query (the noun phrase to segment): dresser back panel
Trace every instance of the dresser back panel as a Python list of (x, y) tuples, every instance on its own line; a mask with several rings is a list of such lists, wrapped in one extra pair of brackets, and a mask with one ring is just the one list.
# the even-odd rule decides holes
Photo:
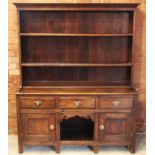
[(37, 32), (42, 33), (40, 32), (49, 33), (99, 33), (97, 34), (104, 33), (132, 33), (132, 28), (133, 12), (131, 11), (123, 11), (125, 12), (114, 11), (110, 12), (102, 11), (89, 12), (81, 11), (72, 12), (68, 11), (57, 11), (59, 12), (53, 11), (30, 11), (28, 12), (22, 11), (20, 15), (21, 31), (22, 32), (26, 33), (31, 32)]
[(21, 39), (22, 57), (22, 62), (39, 62), (43, 63), (47, 62), (52, 63), (127, 63), (131, 62), (132, 37), (78, 37), (27, 37), (22, 37)]

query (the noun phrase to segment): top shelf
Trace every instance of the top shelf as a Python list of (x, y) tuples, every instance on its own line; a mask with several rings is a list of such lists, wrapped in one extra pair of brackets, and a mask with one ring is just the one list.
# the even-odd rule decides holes
[(133, 11), (140, 3), (107, 3), (32, 3), (18, 2), (13, 3), (15, 4), (19, 11), (20, 10), (36, 10), (43, 11), (41, 10), (58, 11), (91, 11), (108, 11), (115, 10), (120, 11), (129, 10)]
[(49, 36), (53, 36), (60, 37), (58, 36), (63, 37), (61, 36), (68, 37), (119, 37), (128, 36), (132, 36), (133, 34), (132, 33), (122, 34), (73, 34), (65, 33), (67, 34), (63, 33), (20, 33), (20, 36), (46, 36), (44, 37)]

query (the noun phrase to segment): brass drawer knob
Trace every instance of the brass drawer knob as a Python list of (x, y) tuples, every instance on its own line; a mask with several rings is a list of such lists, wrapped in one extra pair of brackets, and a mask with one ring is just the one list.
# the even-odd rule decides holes
[(119, 106), (120, 102), (119, 100), (115, 100), (111, 103), (115, 106)]
[(42, 103), (43, 102), (39, 100), (35, 100), (37, 101), (34, 101), (34, 103), (37, 107), (41, 105)]
[(50, 127), (50, 130), (54, 130), (55, 126), (54, 128), (54, 125), (50, 125), (49, 129)]
[(104, 130), (104, 125), (100, 125), (99, 129), (100, 127), (100, 130)]
[(79, 107), (80, 105), (80, 101), (76, 101), (74, 102), (76, 107)]

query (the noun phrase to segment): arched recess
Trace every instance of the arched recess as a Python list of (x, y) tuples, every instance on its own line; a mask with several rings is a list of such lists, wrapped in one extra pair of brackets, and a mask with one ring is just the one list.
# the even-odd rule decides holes
[(60, 118), (60, 139), (63, 140), (93, 140), (94, 136), (94, 114), (78, 114), (68, 113), (66, 114), (62, 114)]

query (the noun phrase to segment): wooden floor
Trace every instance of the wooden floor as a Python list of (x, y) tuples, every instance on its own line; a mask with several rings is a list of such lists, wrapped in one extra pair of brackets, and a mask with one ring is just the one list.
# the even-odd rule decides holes
[[(56, 155), (55, 151), (50, 147), (45, 147), (47, 146), (42, 147), (36, 146), (38, 147), (35, 146), (31, 147), (26, 147), (25, 146), (23, 155)], [(61, 155), (94, 155), (94, 153), (87, 147), (63, 147), (65, 146), (61, 147)], [(129, 151), (124, 147), (102, 147), (99, 149), (99, 153), (96, 155), (131, 155)], [(145, 135), (143, 134), (138, 134), (137, 136), (137, 140), (136, 151), (135, 155), (145, 155), (146, 153), (145, 139)], [(18, 150), (17, 140), (17, 136), (10, 135), (9, 138), (9, 154), (7, 155), (19, 155), (17, 150)]]

